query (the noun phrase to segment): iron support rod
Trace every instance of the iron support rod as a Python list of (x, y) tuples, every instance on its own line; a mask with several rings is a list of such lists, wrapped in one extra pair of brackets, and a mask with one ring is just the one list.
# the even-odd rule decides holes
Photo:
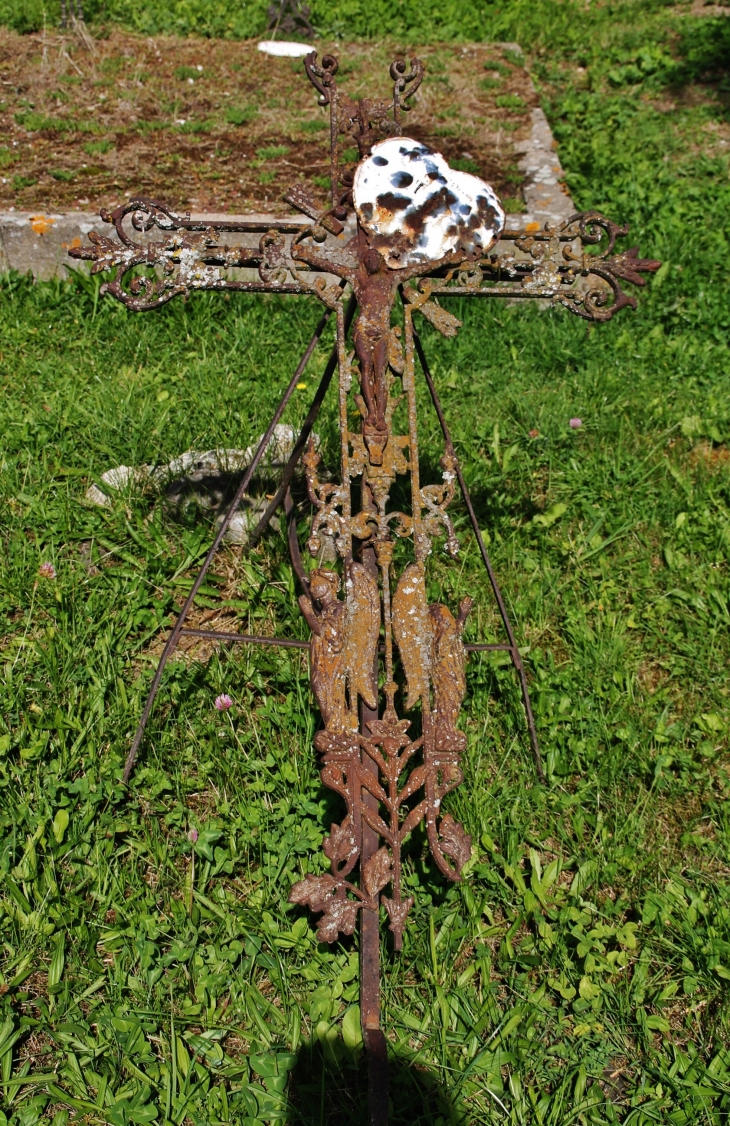
[(183, 628), (180, 632), (180, 636), (185, 636), (216, 640), (223, 642), (243, 643), (290, 648), (310, 649), (311, 643), (307, 641), (285, 638), (248, 635), (222, 631), (193, 628)]
[(287, 520), (287, 537), (290, 556), (293, 569), (305, 593), (309, 596), (310, 592), (309, 582), (302, 558), (299, 545), (295, 509), (290, 488), (287, 488), (284, 497), (284, 509)]
[[(277, 646), (295, 648), (310, 649), (312, 642), (303, 640), (255, 635), (249, 635), (223, 631), (184, 627), (181, 631), (181, 636), (187, 636), (238, 643), (259, 644), (267, 646)], [(467, 652), (500, 651), (509, 652), (512, 647), (508, 644), (471, 643), (463, 645)], [(385, 646), (380, 642), (378, 652), (384, 652)]]
[[(301, 428), (298, 439), (293, 449), (283, 475), (280, 485), (250, 536), (249, 543), (253, 547), (266, 529), (273, 515), (282, 502), (304, 451), (326, 392), (337, 365), (337, 348), (334, 347), (329, 358), (318, 389), (309, 412)], [(357, 305), (355, 297), (351, 294), (345, 314), (344, 331), (346, 335), (352, 321)]]
[(123, 782), (128, 783), (161, 680), (166, 664), (176, 647), (185, 621), (215, 555), (249, 485), (254, 473), (265, 453), (275, 429), (313, 353), (334, 310), (329, 307), (323, 314), (287, 388), (259, 445), (208, 552), (175, 623), (159, 661), (145, 705), (124, 767)]
[(443, 434), (444, 439), (454, 456), (457, 477), (469, 518), (494, 595), (503, 625), (509, 641), (509, 652), (519, 679), (531, 746), (537, 774), (540, 782), (545, 783), (546, 779), (544, 774), (525, 671), (503, 598), (486, 549), (460, 463), (455, 453), (450, 433), (418, 333), (414, 329), (413, 338), (419, 360)]

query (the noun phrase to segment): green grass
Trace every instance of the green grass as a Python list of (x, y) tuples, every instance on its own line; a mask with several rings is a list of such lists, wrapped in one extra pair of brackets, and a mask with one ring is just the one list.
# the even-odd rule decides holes
[(182, 82), (191, 79), (195, 81), (201, 78), (202, 74), (202, 68), (187, 66), (178, 66), (174, 72), (175, 77)]
[(225, 119), (227, 123), (239, 126), (254, 120), (258, 115), (258, 111), (256, 107), (252, 105), (242, 107), (228, 107), (225, 114)]
[(103, 155), (114, 149), (114, 142), (107, 140), (97, 141), (87, 142), (83, 147), (85, 152), (89, 155), (94, 156)]
[[(632, 312), (593, 328), (564, 312), (453, 302), (465, 325), (454, 342), (423, 332), (477, 508), (526, 658), (549, 785), (535, 785), (512, 671), (496, 656), (470, 659), (465, 721), (469, 737), (465, 782), (449, 804), (478, 844), (466, 882), (445, 886), (416, 837), (405, 877), (416, 903), (401, 957), (384, 942), (384, 1018), (392, 1031), (393, 1123), (722, 1125), (730, 1109), (730, 1055), (727, 1050), (730, 947), (728, 720), (730, 496), (730, 367), (726, 270), (730, 206), (727, 154), (712, 140), (727, 123), (727, 22), (693, 19), (663, 5), (632, 2), (576, 17), (572, 5), (535, 4), (520, 37), (495, 16), (481, 34), (534, 42), (531, 63), (576, 203), (632, 224), (629, 243), (665, 263)], [(177, 523), (153, 500), (131, 490), (106, 511), (84, 504), (86, 486), (115, 464), (163, 463), (189, 447), (246, 446), (259, 435), (319, 315), (314, 303), (209, 294), (140, 318), (98, 297), (98, 280), (38, 284), (14, 277), (0, 287), (1, 516), (0, 929), (3, 945), (0, 1056), (6, 1122), (175, 1123), (364, 1123), (362, 1058), (357, 1045), (355, 945), (317, 947), (310, 919), (285, 903), (291, 882), (322, 867), (321, 842), (341, 805), (317, 780), (307, 666), (296, 654), (236, 651), (170, 666), (129, 797), (118, 778), (155, 663), (148, 647), (184, 596), (211, 534), (205, 519)], [(217, 605), (223, 587), (244, 629), (273, 629), (304, 637), (283, 541), (273, 532), (250, 557), (225, 554), (204, 587), (202, 605)], [(455, 602), (468, 589), (478, 596), (472, 636), (494, 628), (487, 589), (461, 514), (462, 564), (432, 561), (430, 594)], [(434, 479), (441, 451), (436, 424), (420, 388), (424, 474)], [(319, 425), (326, 465), (337, 468), (334, 402)], [(302, 420), (309, 390), (295, 395), (290, 421)], [(212, 706), (222, 690), (236, 701), (227, 715)], [(311, 388), (324, 360), (319, 357), (305, 378)]]
[(266, 161), (278, 159), (287, 155), (289, 151), (288, 146), (282, 145), (275, 145), (256, 149), (256, 156), (259, 161)]
[(526, 110), (527, 106), (523, 99), (517, 95), (510, 94), (498, 95), (495, 100), (495, 104), (501, 108), (520, 110)]
[(313, 134), (328, 129), (328, 123), (326, 119), (321, 118), (310, 120), (304, 120), (297, 123), (297, 129), (306, 134)]

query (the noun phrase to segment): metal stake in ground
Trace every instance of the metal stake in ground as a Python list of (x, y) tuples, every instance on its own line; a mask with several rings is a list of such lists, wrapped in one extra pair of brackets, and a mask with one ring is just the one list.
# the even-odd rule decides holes
[[(92, 271), (115, 270), (102, 289), (135, 311), (149, 310), (196, 289), (312, 295), (327, 309), (267, 434), (285, 409), (291, 390), (332, 312), (337, 326), (335, 351), (279, 489), (255, 533), (260, 535), (278, 503), (286, 505), (293, 566), (304, 588), (298, 602), (311, 630), (311, 682), (324, 726), (315, 737), (323, 782), (345, 799), (345, 815), (323, 842), (331, 872), (299, 881), (289, 898), (319, 914), (317, 937), (326, 943), (352, 933), (361, 918), (361, 1028), (368, 1057), (371, 1124), (387, 1123), (387, 1044), (381, 1025), (379, 978), (379, 923), (383, 907), (397, 952), (414, 902), (403, 887), (404, 848), (413, 830), (423, 822), (433, 862), (448, 880), (457, 880), (473, 849), (467, 832), (444, 807), (443, 798), (461, 782), (466, 736), (458, 727), (469, 649), (507, 650), (519, 678), (537, 772), (542, 774), (525, 670), (414, 322), (420, 316), (446, 337), (457, 335), (462, 323), (437, 300), (449, 296), (547, 300), (591, 321), (605, 321), (636, 299), (623, 291), (622, 282), (644, 285), (644, 274), (660, 265), (615, 245), (628, 231), (593, 211), (575, 215), (561, 227), (530, 233), (508, 228), (499, 200), (489, 184), (449, 167), (443, 157), (404, 135), (403, 116), (424, 75), (421, 62), (398, 59), (391, 65), (392, 97), (351, 100), (337, 86), (338, 59), (311, 53), (305, 60), (306, 73), (330, 112), (331, 192), (327, 205), (297, 184), (285, 198), (306, 217), (301, 220), (211, 222), (178, 215), (161, 203), (139, 198), (101, 217), (114, 226), (117, 239), (91, 234), (92, 247), (70, 250), (71, 256), (93, 261)], [(450, 557), (460, 550), (449, 512), (458, 482), (507, 638), (506, 644), (464, 644), (463, 634), (474, 601), (467, 595), (454, 608), (426, 599), (428, 558), (440, 540)], [(187, 613), (222, 538), (224, 521), (165, 648), (125, 770), (128, 779), (166, 662), (182, 635), (251, 643), (300, 645), (304, 642), (183, 628)], [(445, 436), (440, 480), (421, 484), (416, 403), (416, 354)], [(340, 442), (339, 484), (319, 473), (320, 456), (306, 439), (336, 364)], [(304, 573), (288, 487), (301, 455), (313, 510), (308, 549), (319, 558), (325, 537), (336, 546), (337, 562)], [(227, 515), (230, 521), (266, 446), (266, 435)], [(394, 510), (390, 495), (399, 476), (408, 482), (409, 503)], [(221, 234), (259, 234), (258, 245), (230, 246)], [(396, 569), (396, 541), (405, 543), (409, 561)], [(397, 294), (403, 301), (403, 326), (392, 324)], [(357, 143), (358, 161), (343, 164), (344, 149)], [(157, 274), (126, 278), (137, 267), (157, 267)], [(163, 237), (139, 241), (133, 236), (157, 230)]]

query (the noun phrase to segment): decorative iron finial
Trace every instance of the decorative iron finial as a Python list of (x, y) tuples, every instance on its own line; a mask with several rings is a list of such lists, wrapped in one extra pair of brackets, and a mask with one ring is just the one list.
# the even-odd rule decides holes
[(274, 38), (280, 31), (289, 34), (296, 34), (301, 37), (310, 38), (314, 37), (314, 30), (309, 18), (311, 13), (310, 7), (299, 0), (280, 0), (279, 4), (270, 4), (267, 10), (268, 20), (267, 30), (272, 32)]

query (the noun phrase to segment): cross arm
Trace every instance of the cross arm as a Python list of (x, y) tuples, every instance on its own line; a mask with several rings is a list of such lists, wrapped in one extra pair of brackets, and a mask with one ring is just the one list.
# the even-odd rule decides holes
[[(114, 277), (103, 285), (102, 292), (112, 295), (133, 311), (144, 311), (159, 307), (176, 296), (203, 289), (234, 291), (302, 294), (314, 293), (331, 303), (323, 274), (323, 269), (318, 263), (296, 264), (290, 256), (290, 240), (314, 229), (311, 218), (293, 219), (254, 219), (226, 220), (178, 215), (164, 204), (137, 196), (113, 211), (101, 210), (101, 219), (113, 226), (116, 238), (90, 231), (89, 245), (69, 248), (70, 257), (91, 262), (91, 273), (114, 270)], [(258, 245), (231, 245), (221, 240), (221, 235), (232, 233), (259, 235)], [(239, 268), (256, 272), (241, 281), (230, 274)], [(146, 237), (152, 230), (163, 232), (163, 238), (133, 238), (134, 232)]]
[(624, 306), (636, 308), (636, 298), (621, 288), (625, 282), (640, 286), (646, 285), (645, 274), (657, 271), (661, 262), (638, 257), (638, 247), (617, 250), (615, 242), (628, 234), (629, 227), (618, 225), (595, 210), (574, 215), (560, 227), (549, 227), (537, 232), (506, 229), (493, 252), (476, 261), (464, 258), (456, 267), (438, 270), (430, 278), (421, 280), (420, 287), (428, 285), (431, 296), (467, 296), (540, 299), (565, 307), (575, 314), (589, 320), (607, 321)]

